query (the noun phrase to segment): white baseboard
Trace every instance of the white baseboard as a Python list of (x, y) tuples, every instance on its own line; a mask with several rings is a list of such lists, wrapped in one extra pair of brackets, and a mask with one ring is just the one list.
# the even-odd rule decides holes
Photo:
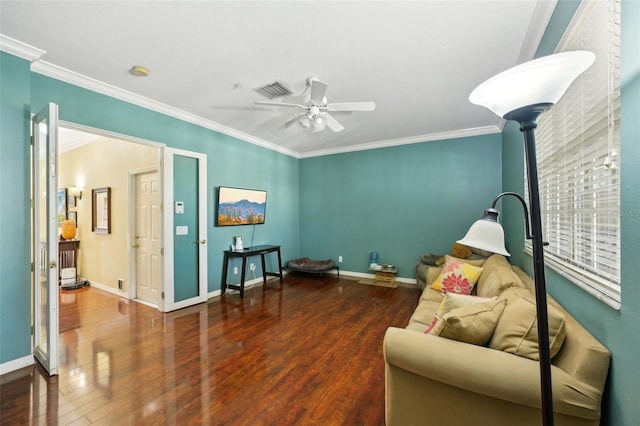
[(99, 289), (119, 296), (124, 298), (129, 299), (129, 295), (128, 292), (119, 290), (110, 286), (106, 285), (93, 281), (88, 281), (90, 282), (90, 286)]
[(0, 376), (5, 374), (34, 364), (35, 360), (33, 355), (28, 355), (23, 357), (10, 361), (0, 364)]
[[(359, 278), (374, 279), (376, 274), (365, 273), (350, 271), (346, 271), (340, 270), (340, 275), (342, 275)], [(395, 281), (409, 284), (417, 284), (417, 279), (413, 278), (396, 277)], [(326, 272), (328, 273), (336, 275), (338, 271), (331, 271)]]

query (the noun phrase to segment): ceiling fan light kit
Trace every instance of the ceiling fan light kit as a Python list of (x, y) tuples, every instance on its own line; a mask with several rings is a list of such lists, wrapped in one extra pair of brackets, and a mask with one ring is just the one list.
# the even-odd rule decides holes
[(256, 104), (283, 107), (291, 107), (303, 109), (304, 111), (295, 115), (281, 126), (286, 129), (298, 121), (304, 128), (314, 132), (321, 132), (327, 127), (336, 132), (342, 131), (344, 128), (335, 118), (328, 113), (329, 111), (342, 112), (369, 111), (375, 110), (375, 102), (369, 102), (328, 103), (326, 96), (328, 85), (317, 77), (309, 77), (307, 80), (307, 89), (311, 89), (308, 97), (305, 97), (302, 104), (262, 101), (256, 101)]

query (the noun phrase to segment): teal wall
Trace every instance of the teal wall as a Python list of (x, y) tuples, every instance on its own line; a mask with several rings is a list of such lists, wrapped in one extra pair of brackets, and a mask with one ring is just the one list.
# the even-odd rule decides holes
[(30, 311), (31, 301), (29, 226), (30, 162), (29, 136), (30, 98), (29, 62), (4, 53), (0, 52), (0, 179), (2, 186), (0, 197), (0, 266), (0, 364), (29, 355), (31, 350), (30, 327)]
[[(212, 291), (220, 288), (222, 263), (222, 252), (232, 244), (234, 235), (242, 235), (248, 244), (253, 230), (252, 226), (227, 227), (223, 228), (215, 227), (214, 215), (216, 186), (229, 186), (268, 190), (266, 224), (256, 226), (254, 244), (281, 244), (283, 261), (299, 255), (299, 189), (298, 184), (299, 160), (271, 150), (192, 124), (32, 72), (32, 109), (36, 111), (48, 102), (58, 103), (61, 120), (162, 143), (168, 146), (207, 154), (208, 189), (208, 290)], [(180, 276), (181, 271), (175, 270), (175, 276)], [(261, 273), (258, 261), (257, 276)]]
[[(622, 1), (622, 43), (621, 140), (621, 218), (622, 306), (620, 311), (614, 310), (560, 276), (551, 269), (546, 270), (547, 291), (600, 341), (612, 351), (612, 361), (603, 408), (603, 424), (614, 425), (636, 425), (640, 416), (640, 405), (638, 401), (640, 378), (640, 365), (637, 354), (640, 350), (640, 333), (637, 328), (640, 321), (640, 287), (637, 283), (640, 275), (640, 263), (637, 259), (640, 248), (640, 145), (640, 50), (640, 1)], [(508, 124), (503, 133), (503, 188), (523, 193), (523, 147), (522, 136), (515, 125)], [(521, 265), (532, 274), (532, 258), (522, 252), (523, 246), (521, 212), (515, 204), (503, 209), (503, 221), (512, 256), (512, 262)], [(539, 56), (552, 53), (576, 6), (576, 2), (558, 2), (559, 13), (555, 14), (541, 45)]]
[(467, 228), (479, 218), (502, 188), (500, 134), (489, 135), (422, 143), (303, 159), (300, 166), (301, 206), (301, 254), (311, 258), (338, 260), (338, 256), (344, 256), (341, 269), (358, 272), (367, 272), (370, 252), (377, 251), (380, 255), (379, 262), (397, 264), (399, 277), (415, 278), (415, 266), (421, 253), (449, 253), (452, 243), (463, 237)]

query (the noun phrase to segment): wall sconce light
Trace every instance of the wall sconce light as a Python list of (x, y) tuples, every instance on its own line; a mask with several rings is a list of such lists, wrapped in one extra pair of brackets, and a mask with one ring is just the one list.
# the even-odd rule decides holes
[(82, 188), (76, 187), (70, 187), (69, 186), (68, 191), (69, 196), (73, 196), (79, 199), (82, 199)]

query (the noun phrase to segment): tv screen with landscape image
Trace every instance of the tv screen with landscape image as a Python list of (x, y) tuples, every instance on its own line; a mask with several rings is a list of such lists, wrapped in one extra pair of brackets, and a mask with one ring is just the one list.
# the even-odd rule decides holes
[(255, 190), (220, 186), (218, 190), (217, 215), (216, 222), (217, 226), (229, 226), (259, 224), (265, 223), (266, 201), (267, 192), (262, 190)]

